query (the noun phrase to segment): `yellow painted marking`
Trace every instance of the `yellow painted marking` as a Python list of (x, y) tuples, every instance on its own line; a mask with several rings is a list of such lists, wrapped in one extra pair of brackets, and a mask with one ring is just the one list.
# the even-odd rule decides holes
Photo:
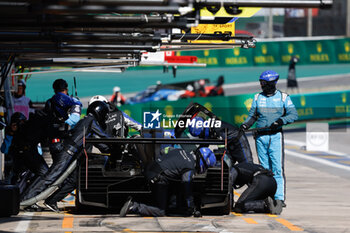
[(285, 145), (285, 148), (288, 149), (300, 149), (300, 147), (298, 146)]
[(350, 161), (341, 161), (341, 163), (348, 164), (350, 164)]
[(242, 195), (240, 194), (235, 191), (234, 190), (234, 195), (237, 195), (238, 197)]
[(66, 213), (62, 223), (62, 228), (73, 228), (73, 224), (74, 218), (71, 214), (68, 214)]
[(259, 224), (252, 218), (242, 218), (249, 224)]
[(154, 219), (154, 217), (142, 217), (145, 219)]
[(294, 225), (288, 221), (284, 219), (280, 218), (277, 218), (276, 221), (277, 221), (292, 231), (303, 231), (305, 230), (299, 227)]
[(275, 218), (279, 216), (271, 214), (270, 214), (266, 214), (270, 217), (271, 217)]
[(330, 159), (339, 159), (340, 157), (339, 156), (327, 155), (322, 155), (318, 157), (320, 157)]
[(243, 215), (239, 213), (231, 212), (233, 215), (238, 216), (243, 216)]
[(71, 232), (64, 232), (67, 233), (73, 233)]
[(302, 151), (307, 153), (310, 154), (319, 154), (321, 152), (315, 151)]
[(132, 230), (127, 228), (122, 231), (124, 232), (131, 232)]

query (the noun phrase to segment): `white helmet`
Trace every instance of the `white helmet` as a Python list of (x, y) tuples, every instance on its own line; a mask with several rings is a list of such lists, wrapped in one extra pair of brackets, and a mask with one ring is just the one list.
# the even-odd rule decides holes
[(100, 95), (95, 95), (97, 96), (94, 96), (89, 100), (88, 105), (89, 105), (96, 101), (101, 101), (107, 103), (108, 103), (108, 101), (105, 97)]
[(119, 86), (115, 86), (113, 89), (114, 94), (116, 92), (120, 92), (120, 87)]

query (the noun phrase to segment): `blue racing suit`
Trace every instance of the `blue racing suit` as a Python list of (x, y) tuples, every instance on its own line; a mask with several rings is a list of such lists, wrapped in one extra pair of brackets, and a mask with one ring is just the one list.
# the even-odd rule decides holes
[[(256, 128), (269, 127), (275, 122), (278, 121), (283, 125), (294, 122), (298, 117), (295, 107), (290, 98), (286, 93), (277, 90), (274, 94), (270, 96), (265, 95), (263, 92), (255, 95), (248, 117), (244, 123), (249, 129), (256, 121)], [(266, 169), (272, 170), (277, 183), (277, 190), (275, 196), (276, 200), (285, 200), (285, 187), (284, 164), (284, 144), (282, 126), (277, 127), (279, 128), (270, 129), (272, 128), (257, 131), (256, 136), (256, 146), (259, 160), (261, 165)]]

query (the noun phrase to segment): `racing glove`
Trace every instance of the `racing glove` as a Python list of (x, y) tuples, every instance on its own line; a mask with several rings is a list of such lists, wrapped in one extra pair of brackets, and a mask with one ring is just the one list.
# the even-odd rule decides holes
[(80, 119), (80, 115), (76, 113), (71, 113), (73, 114), (70, 114), (68, 119), (64, 122), (72, 127), (70, 128), (73, 128), (77, 123)]
[(279, 128), (283, 125), (283, 121), (281, 118), (271, 124), (270, 127), (271, 130), (275, 130)]

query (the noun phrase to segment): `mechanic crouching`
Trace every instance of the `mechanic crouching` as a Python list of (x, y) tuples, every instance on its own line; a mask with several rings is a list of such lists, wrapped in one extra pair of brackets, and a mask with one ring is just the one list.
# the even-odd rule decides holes
[[(100, 101), (96, 101), (88, 107), (86, 116), (81, 120), (78, 123), (69, 133), (70, 136), (65, 138), (62, 143), (62, 148), (57, 155), (61, 158), (59, 163), (52, 164), (47, 173), (35, 181), (22, 196), (22, 200), (27, 200), (37, 196), (56, 181), (66, 170), (72, 161), (74, 160), (82, 153), (84, 137), (89, 138), (93, 137), (104, 138), (108, 137), (100, 126), (105, 121), (108, 111), (108, 107), (106, 103)], [(56, 211), (58, 209), (56, 203), (66, 196), (69, 193), (74, 190), (76, 183), (73, 172), (69, 178), (72, 180), (67, 179), (56, 193), (45, 201), (45, 205), (51, 209)], [(109, 153), (109, 148), (105, 145), (101, 144), (96, 146), (102, 153)], [(64, 187), (65, 185), (69, 185), (69, 187)]]
[(197, 116), (191, 120), (192, 124), (189, 127), (189, 131), (192, 136), (201, 138), (206, 139), (223, 139), (227, 138), (227, 150), (231, 160), (232, 164), (245, 162), (249, 163), (253, 163), (252, 153), (250, 147), (249, 142), (244, 132), (237, 127), (226, 122), (222, 121), (220, 122), (222, 123), (220, 128), (209, 128), (203, 126), (205, 120), (201, 117)]
[(240, 163), (232, 167), (232, 182), (235, 189), (237, 189), (245, 185), (248, 185), (248, 187), (241, 195), (237, 201), (235, 205), (234, 211), (238, 213), (246, 213), (248, 212), (263, 213), (280, 214), (282, 211), (282, 206), (280, 202), (276, 202), (273, 198), (276, 192), (277, 184), (273, 174), (271, 170), (266, 169), (260, 165), (251, 163)]
[[(108, 105), (109, 111), (107, 115), (106, 121), (102, 127), (105, 127), (105, 131), (109, 136), (114, 137), (124, 138), (128, 136), (129, 128), (139, 131), (142, 129), (142, 125), (124, 112), (119, 109), (113, 104), (109, 102), (105, 97), (100, 95), (96, 95), (91, 98), (88, 103), (89, 106), (96, 101), (100, 101), (104, 102)], [(111, 152), (105, 167), (112, 168), (116, 168), (116, 161), (119, 160), (122, 155), (122, 151), (124, 150), (125, 146), (124, 144), (114, 144), (110, 146)]]
[[(21, 112), (15, 112), (11, 117), (10, 125), (6, 127), (5, 134), (5, 138), (1, 146), (1, 152), (2, 152), (11, 156), (13, 160), (13, 166), (8, 178), (8, 181), (12, 184), (16, 184), (19, 179), (21, 173), (22, 173), (28, 169), (34, 174), (38, 176), (44, 175), (47, 171), (48, 167), (45, 161), (38, 151), (38, 143), (42, 143), (45, 137), (45, 117), (36, 113), (31, 115), (29, 121)], [(22, 188), (19, 190), (23, 191)]]
[(133, 202), (131, 198), (125, 203), (120, 212), (120, 217), (124, 217), (129, 213), (139, 214), (142, 216), (155, 216), (153, 217), (165, 216), (167, 211), (169, 193), (168, 193), (170, 185), (180, 181), (183, 189), (183, 193), (186, 204), (185, 208), (187, 209), (187, 215), (192, 215), (194, 212), (194, 204), (192, 190), (192, 183), (193, 177), (196, 171), (196, 166), (198, 169), (198, 173), (204, 173), (208, 167), (215, 165), (216, 161), (214, 153), (208, 148), (204, 147), (199, 149), (194, 153), (187, 153), (185, 150), (168, 147), (163, 149), (160, 156), (149, 166), (145, 173), (146, 178), (151, 184), (152, 194), (155, 202), (154, 205), (148, 205), (141, 203)]

